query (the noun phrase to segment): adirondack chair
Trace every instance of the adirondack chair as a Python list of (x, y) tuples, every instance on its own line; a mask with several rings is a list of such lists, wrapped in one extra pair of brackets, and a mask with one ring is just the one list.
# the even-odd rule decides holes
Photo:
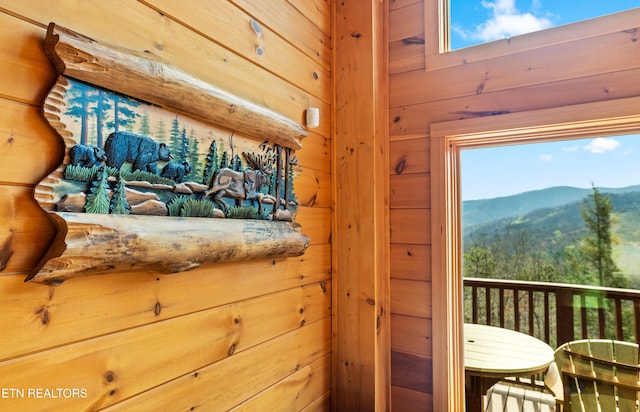
[(559, 401), (558, 406), (562, 405), (565, 412), (574, 412), (578, 411), (589, 412), (638, 412), (640, 397), (640, 366), (638, 366), (638, 345), (621, 341), (587, 339), (565, 343), (555, 351), (555, 363), (557, 367), (557, 373), (551, 367), (544, 384), (553, 391)]

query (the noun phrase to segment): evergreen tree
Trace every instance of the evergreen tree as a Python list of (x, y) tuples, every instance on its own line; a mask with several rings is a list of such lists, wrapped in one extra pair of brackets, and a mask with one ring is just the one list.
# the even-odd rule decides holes
[(138, 107), (141, 103), (126, 96), (114, 93), (110, 93), (113, 100), (113, 109), (112, 120), (106, 123), (106, 126), (116, 132), (123, 128), (129, 131), (133, 131), (133, 127), (136, 121), (136, 118), (140, 116), (133, 108)]
[(209, 151), (206, 157), (206, 161), (205, 168), (203, 174), (203, 184), (210, 186), (213, 175), (219, 166), (218, 159), (217, 145), (215, 139), (213, 139), (210, 145)]
[(613, 261), (612, 256), (612, 241), (611, 228), (615, 221), (612, 215), (613, 207), (609, 198), (601, 194), (597, 187), (593, 185), (593, 193), (583, 200), (581, 211), (582, 216), (585, 223), (591, 234), (584, 238), (582, 244), (586, 259), (595, 271), (599, 282), (599, 286), (624, 287), (624, 278), (615, 275), (619, 270)]
[(151, 136), (151, 131), (149, 119), (149, 115), (147, 111), (145, 111), (141, 117), (141, 121), (139, 127), (139, 134), (143, 135), (144, 136)]
[(187, 159), (186, 159), (191, 167), (191, 176), (197, 176), (201, 175), (202, 171), (201, 164), (199, 160), (199, 143), (194, 130), (192, 129), (188, 140), (189, 144), (187, 155)]
[(165, 124), (163, 120), (159, 119), (156, 125), (156, 131), (154, 137), (159, 141), (165, 141), (167, 133)]
[(110, 214), (130, 214), (131, 209), (126, 199), (126, 188), (124, 182), (121, 178), (115, 188), (113, 196), (111, 200), (110, 207)]
[(242, 160), (238, 154), (236, 154), (233, 159), (233, 161), (231, 167), (234, 171), (242, 171)]
[(222, 153), (222, 156), (220, 162), (220, 168), (228, 168), (229, 166), (229, 156), (227, 152), (226, 151)]
[(293, 183), (294, 179), (294, 166), (298, 166), (299, 162), (297, 156), (290, 157), (288, 169), (287, 188), (285, 188), (287, 191), (289, 200), (291, 201), (298, 202), (294, 191), (294, 187)]
[(186, 129), (184, 128), (183, 127), (180, 133), (180, 145), (176, 158), (182, 161), (187, 160), (187, 158), (189, 147), (189, 142), (186, 133)]
[(463, 256), (463, 273), (465, 277), (494, 278), (495, 276), (496, 263), (490, 250), (481, 247), (476, 245), (470, 248)]
[(111, 110), (112, 106), (110, 98), (110, 93), (102, 89), (96, 89), (94, 95), (95, 95), (94, 100), (95, 104), (93, 107), (93, 111), (96, 121), (96, 146), (103, 147), (104, 139), (103, 131), (107, 124), (107, 120), (109, 116), (109, 111)]
[(75, 122), (80, 122), (81, 131), (80, 132), (80, 144), (88, 145), (89, 124), (91, 97), (92, 87), (84, 83), (71, 80), (69, 80), (70, 86), (67, 92), (67, 109), (65, 113), (66, 114), (73, 117)]
[(109, 188), (107, 179), (108, 177), (105, 167), (101, 167), (96, 176), (96, 180), (92, 184), (90, 191), (86, 198), (85, 211), (88, 213), (109, 214), (110, 200), (108, 192)]
[(172, 121), (170, 130), (169, 135), (169, 142), (168, 146), (169, 146), (171, 152), (176, 160), (180, 159), (178, 154), (181, 152), (181, 146), (182, 140), (181, 133), (179, 125), (178, 117), (176, 116)]

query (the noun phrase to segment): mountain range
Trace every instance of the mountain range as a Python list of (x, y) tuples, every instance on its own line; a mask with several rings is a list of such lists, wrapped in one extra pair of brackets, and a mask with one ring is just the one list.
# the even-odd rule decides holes
[[(500, 236), (510, 229), (526, 230), (536, 243), (556, 244), (557, 248), (578, 241), (589, 233), (581, 216), (582, 200), (593, 193), (593, 189), (584, 189), (572, 187), (560, 186), (539, 190), (526, 192), (510, 196), (479, 200), (463, 201), (462, 209), (463, 245), (470, 245), (479, 239)], [(614, 248), (614, 260), (623, 273), (638, 278), (637, 284), (640, 284), (640, 185), (621, 188), (598, 188), (599, 192), (610, 199), (613, 207), (613, 216), (617, 222), (611, 229), (615, 239)], [(562, 234), (563, 245), (557, 244), (558, 234)]]
[[(462, 201), (462, 218), (464, 227), (469, 227), (509, 217), (523, 216), (538, 209), (552, 208), (578, 202), (593, 193), (593, 189), (580, 188), (565, 186), (557, 186), (539, 190), (525, 192), (509, 196), (487, 199)], [(617, 194), (633, 192), (640, 192), (640, 185), (621, 188), (597, 188), (603, 194)]]

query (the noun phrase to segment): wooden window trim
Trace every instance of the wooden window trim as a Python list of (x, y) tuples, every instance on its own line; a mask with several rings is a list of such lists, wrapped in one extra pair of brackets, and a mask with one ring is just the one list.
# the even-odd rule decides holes
[(554, 45), (576, 41), (637, 27), (640, 20), (640, 8), (633, 9), (538, 31), (521, 35), (450, 51), (446, 50), (449, 34), (448, 0), (425, 0), (424, 14), (425, 28), (425, 65), (426, 71), (430, 71), (512, 54)]
[(460, 185), (460, 150), (509, 144), (535, 143), (609, 135), (639, 133), (640, 129), (640, 97), (615, 100), (481, 118), (431, 124), (430, 152), (431, 160), (432, 277), (433, 382), (433, 410), (456, 411), (464, 409), (464, 379), (462, 289), (461, 212)]

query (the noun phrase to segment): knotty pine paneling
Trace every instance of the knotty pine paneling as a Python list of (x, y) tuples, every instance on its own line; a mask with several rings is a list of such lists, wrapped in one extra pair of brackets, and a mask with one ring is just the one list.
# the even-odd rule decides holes
[[(291, 410), (306, 410), (307, 407), (312, 407), (313, 402), (319, 399), (322, 399), (329, 384), (331, 360), (328, 355), (319, 359), (300, 369), (286, 378), (237, 407), (231, 409), (231, 411), (238, 412), (242, 411), (246, 412), (259, 411), (276, 411), (281, 409), (283, 404), (287, 403)], [(321, 376), (325, 380), (314, 379), (314, 376)], [(316, 410), (328, 410), (328, 404), (327, 406)], [(287, 400), (293, 400), (288, 403)]]
[(399, 243), (418, 244), (426, 245), (430, 243), (431, 236), (429, 231), (424, 228), (430, 228), (430, 210), (426, 209), (391, 209), (390, 214), (391, 236), (391, 244)]
[(429, 141), (425, 136), (404, 140), (392, 140), (390, 143), (389, 165), (391, 174), (395, 174), (399, 175), (413, 173), (427, 173), (429, 170), (430, 162)]
[(296, 216), (296, 222), (301, 224), (303, 233), (310, 238), (310, 244), (326, 244), (331, 243), (331, 228), (330, 221), (331, 211), (329, 208), (307, 207), (300, 207)]
[(45, 213), (33, 199), (32, 189), (25, 186), (6, 186), (0, 185), (0, 252), (0, 273), (12, 273), (30, 270), (39, 260), (55, 236), (55, 228)]
[(425, 62), (425, 49), (424, 45), (425, 39), (423, 20), (411, 18), (416, 15), (424, 15), (424, 6), (421, 1), (403, 2), (398, 1), (391, 4), (389, 15), (389, 74), (396, 74), (424, 68)]
[(431, 334), (432, 328), (430, 319), (412, 316), (396, 315), (392, 315), (391, 319), (392, 341), (391, 339), (392, 350), (416, 355), (426, 357), (431, 357), (432, 353), (432, 347)]
[(296, 155), (301, 163), (304, 167), (324, 172), (330, 173), (331, 159), (330, 139), (310, 131), (309, 135), (302, 140), (303, 149), (296, 152)]
[(431, 281), (431, 249), (430, 245), (403, 244), (391, 244), (390, 249), (391, 258), (390, 271), (391, 278), (426, 281)]
[(390, 12), (397, 9), (402, 8), (424, 2), (422, 1), (424, 0), (389, 0), (389, 8)]
[[(4, 39), (0, 45), (0, 73), (0, 97), (14, 99), (18, 101), (31, 103), (40, 102), (55, 79), (55, 75), (51, 64), (42, 51), (42, 41), (46, 30), (43, 28), (0, 12), (0, 38)], [(48, 85), (44, 89), (42, 85)]]
[[(85, 388), (91, 395), (81, 403), (77, 400), (73, 404), (76, 409), (88, 409), (89, 405), (104, 407), (140, 393), (170, 380), (234, 355), (238, 355), (265, 340), (272, 339), (309, 324), (320, 323), (330, 315), (330, 294), (316, 284), (301, 288), (296, 288), (198, 312), (62, 347), (34, 354), (20, 362), (7, 361), (0, 363), (0, 387)], [(60, 406), (68, 404), (69, 400), (62, 398)], [(17, 409), (21, 404), (17, 403), (10, 406)], [(57, 405), (53, 401), (49, 407)]]
[(413, 18), (413, 16), (420, 15), (424, 15), (424, 6), (422, 2), (416, 2), (403, 7), (391, 9), (389, 13), (389, 42), (392, 43), (408, 39), (416, 40), (421, 38), (424, 42), (424, 24), (422, 20)]
[(407, 280), (403, 279), (391, 279), (391, 313), (395, 314), (426, 318), (430, 318), (432, 313), (431, 298), (431, 282)]
[(432, 393), (433, 388), (432, 365), (431, 359), (404, 353), (395, 351), (392, 351), (391, 355), (392, 363), (392, 385), (427, 394)]
[[(329, 70), (307, 55), (290, 45), (285, 38), (280, 37), (267, 26), (263, 26), (249, 15), (229, 2), (211, 2), (207, 0), (192, 0), (187, 8), (180, 3), (170, 0), (154, 0), (150, 2), (143, 2), (167, 17), (180, 22), (187, 22), (190, 28), (206, 37), (222, 43), (226, 47), (243, 56), (255, 64), (269, 71), (277, 73), (291, 83), (326, 102), (330, 101), (330, 77)], [(259, 33), (252, 28), (252, 18), (254, 23), (258, 24)], [(296, 64), (292, 65), (293, 60)]]
[(428, 133), (429, 125), (437, 122), (498, 115), (504, 113), (520, 112), (562, 106), (632, 97), (640, 95), (640, 82), (635, 81), (640, 75), (640, 68), (596, 75), (559, 82), (553, 82), (470, 96), (452, 98), (447, 100), (423, 103), (390, 109), (390, 115), (393, 120), (391, 124), (391, 134), (395, 136)]
[[(141, 3), (124, 0), (114, 0), (110, 2), (65, 0), (61, 4), (22, 2), (12, 3), (10, 10), (24, 20), (38, 22), (43, 28), (51, 21), (87, 36), (114, 45), (142, 52), (152, 52), (179, 69), (237, 96), (267, 107), (303, 124), (304, 110), (309, 106), (319, 107), (322, 113), (330, 114), (329, 105), (318, 97), (308, 94), (277, 75), (256, 66), (245, 58), (192, 30), (187, 22), (183, 24), (163, 15)], [(314, 131), (329, 136), (329, 115), (321, 116), (320, 127)], [(247, 25), (246, 30), (250, 31), (251, 27)], [(225, 39), (221, 39), (220, 43), (225, 43)]]
[(331, 176), (329, 173), (317, 171), (309, 169), (303, 169), (297, 178), (296, 176), (294, 190), (298, 203), (302, 206), (307, 206), (312, 207), (314, 206), (327, 208), (331, 207)]
[(426, 102), (507, 90), (514, 88), (557, 82), (638, 68), (638, 61), (628, 56), (637, 55), (640, 49), (636, 36), (640, 26), (633, 26), (617, 32), (518, 53), (431, 71), (418, 71), (390, 76), (390, 107), (397, 107)]
[(177, 410), (187, 410), (200, 408), (204, 410), (225, 410), (233, 407), (244, 401), (248, 395), (253, 396), (295, 372), (301, 367), (325, 356), (330, 345), (330, 318), (323, 319), (229, 357), (217, 363), (199, 369), (106, 409), (108, 411), (127, 411), (145, 409), (152, 410), (164, 410), (168, 404)]
[(393, 174), (390, 177), (390, 208), (430, 208), (430, 175), (427, 173), (419, 174), (401, 174), (403, 175)]
[(322, 396), (318, 398), (313, 402), (301, 410), (304, 412), (322, 412), (331, 410), (331, 392), (327, 390)]
[[(251, 0), (229, 0), (255, 17), (259, 16), (261, 22), (274, 30), (285, 39), (306, 54), (320, 62), (326, 69), (330, 69), (331, 65), (331, 2), (327, 0), (274, 0), (266, 2), (258, 2)], [(291, 21), (297, 21), (296, 26), (286, 23)]]
[(151, 323), (248, 299), (253, 296), (273, 294), (279, 291), (315, 285), (328, 294), (330, 290), (330, 261), (328, 245), (310, 246), (305, 255), (296, 258), (249, 262), (245, 264), (230, 264), (210, 265), (179, 274), (129, 273), (119, 273), (72, 279), (57, 287), (29, 283), (24, 285), (24, 275), (0, 276), (0, 309), (4, 326), (13, 328), (12, 333), (0, 335), (0, 359), (4, 360), (16, 357), (21, 354), (41, 351), (49, 348)]
[(393, 410), (397, 412), (429, 412), (433, 411), (432, 402), (433, 402), (432, 395), (396, 386), (392, 386)]
[(40, 109), (34, 106), (0, 98), (0, 184), (34, 184), (43, 178), (61, 162), (64, 148), (60, 140), (48, 124), (44, 122)]
[(424, 69), (425, 65), (424, 44), (424, 39), (419, 37), (410, 38), (411, 39), (397, 41), (390, 44), (389, 49), (390, 62), (389, 67), (390, 74), (395, 74), (408, 72), (417, 70)]

